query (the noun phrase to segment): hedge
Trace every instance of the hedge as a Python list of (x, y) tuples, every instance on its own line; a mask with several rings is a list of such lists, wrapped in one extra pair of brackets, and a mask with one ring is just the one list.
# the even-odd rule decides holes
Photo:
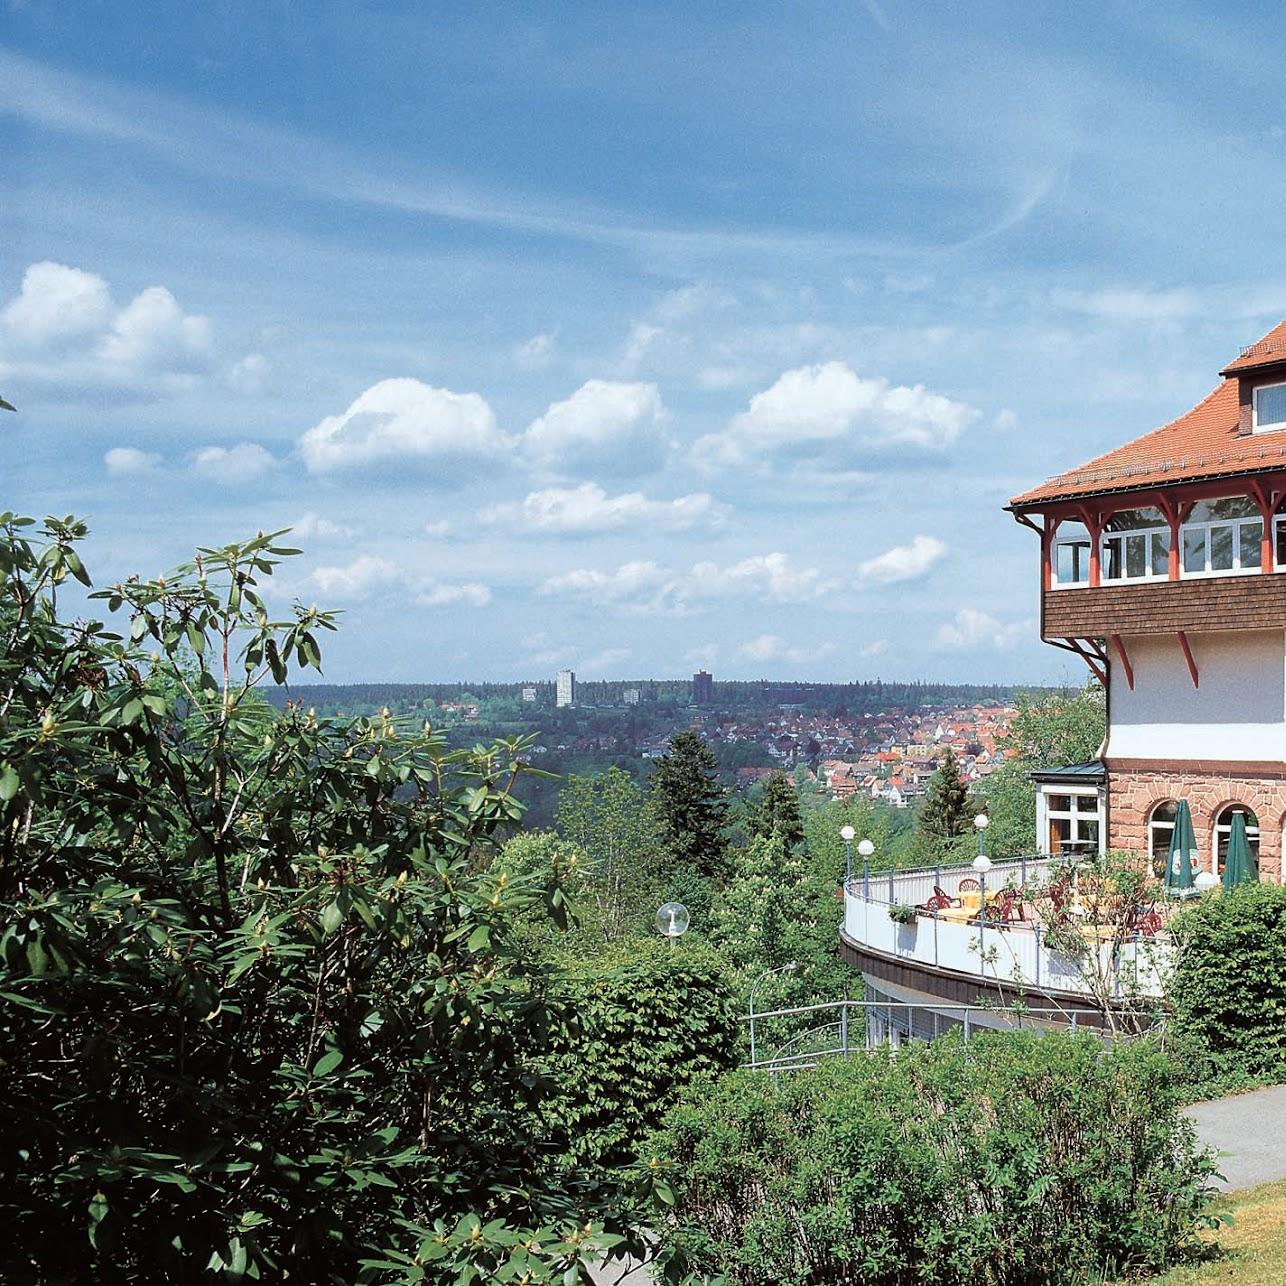
[(1170, 990), (1176, 1035), (1194, 1040), (1205, 1053), (1215, 1074), (1224, 1077), (1276, 1078), (1286, 1072), (1286, 888), (1277, 885), (1249, 884), (1201, 901), (1178, 920), (1179, 962)]
[(1213, 1222), (1203, 1212), (1212, 1192), (1213, 1160), (1197, 1148), (1192, 1124), (1180, 1113), (1180, 1072), (1151, 1041), (1107, 1049), (1093, 1036), (1017, 1033), (979, 1036), (966, 1048), (956, 1037), (830, 1063), (779, 1080), (742, 1070), (691, 1090), (652, 1143), (676, 1196), (675, 1218), (661, 1235), (701, 1272), (725, 1275), (730, 1283), (812, 1286), (816, 1283), (1020, 1286), (1102, 1280), (1165, 1267), (1197, 1252), (1197, 1231)]

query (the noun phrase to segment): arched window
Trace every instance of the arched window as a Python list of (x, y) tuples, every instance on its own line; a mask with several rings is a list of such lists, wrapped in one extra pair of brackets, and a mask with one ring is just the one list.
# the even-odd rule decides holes
[(1221, 875), (1229, 842), (1233, 816), (1239, 812), (1244, 817), (1248, 843), (1252, 857), (1257, 863), (1259, 854), (1260, 834), (1258, 819), (1255, 813), (1243, 804), (1233, 804), (1222, 810), (1217, 816), (1214, 830), (1215, 866), (1215, 873)]
[(1148, 826), (1148, 842), (1154, 870), (1163, 874), (1173, 834), (1177, 812), (1177, 805), (1175, 801), (1163, 801), (1154, 807), (1149, 817)]

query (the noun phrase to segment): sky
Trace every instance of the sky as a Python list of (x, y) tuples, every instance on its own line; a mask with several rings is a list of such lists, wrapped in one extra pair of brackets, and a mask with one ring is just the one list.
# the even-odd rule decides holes
[(305, 554), (280, 570), (274, 595), (343, 611), (324, 658), (332, 682), (544, 679), (568, 665), (583, 678), (677, 677), (703, 665), (720, 678), (1082, 682), (1076, 661), (1038, 642), (1036, 538), (1002, 509), (1009, 496), (1180, 414), (1217, 384), (1217, 370), (1286, 314), (1286, 101), (1280, 91), (1281, 16), (1276, 7), (1022, 3), (576, 4), (77, 4), (0, 0), (0, 392), (20, 410), (0, 422), (0, 509), (83, 516), (92, 528), (85, 559), (98, 583), (163, 572), (203, 546), (290, 526)]

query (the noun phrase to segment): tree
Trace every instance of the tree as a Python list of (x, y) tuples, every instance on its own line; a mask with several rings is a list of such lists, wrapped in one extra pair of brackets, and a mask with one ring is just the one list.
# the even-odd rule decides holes
[(609, 1223), (629, 1234), (612, 1187), (561, 1171), (537, 1129), (542, 1102), (557, 1092), (532, 1063), (567, 1024), (546, 969), (515, 949), (511, 914), (542, 898), (556, 915), (566, 910), (560, 887), (485, 870), (485, 858), (520, 815), (509, 788), (525, 767), (522, 741), (452, 752), (438, 732), (390, 718), (324, 721), (296, 705), (273, 716), (254, 690), (321, 661), (318, 636), (334, 622), (316, 608), (270, 619), (259, 586), (291, 552), (269, 535), (199, 555), (161, 580), (123, 582), (95, 596), (124, 621), (120, 631), (58, 617), (57, 590), (69, 578), (90, 583), (77, 550), (82, 524), (0, 516), (0, 1057), (6, 1088), (0, 1104), (0, 1278), (20, 1282), (270, 1280), (405, 1283), (561, 1276)]
[(644, 914), (650, 915), (660, 860), (660, 822), (650, 802), (628, 774), (613, 766), (604, 774), (588, 777), (572, 775), (559, 796), (556, 818), (557, 833), (577, 847), (589, 860), (585, 883), (595, 910), (597, 926), (606, 941), (615, 941), (633, 929), (642, 930)]
[(762, 798), (750, 813), (750, 834), (766, 837), (779, 834), (788, 849), (804, 841), (805, 833), (796, 788), (783, 772), (777, 770), (765, 780)]
[(968, 787), (961, 776), (953, 751), (948, 746), (938, 769), (933, 776), (917, 821), (918, 838), (927, 850), (938, 852), (969, 829), (974, 812), (970, 799)]
[(776, 967), (787, 961), (786, 921), (790, 912), (787, 903), (792, 900), (803, 874), (802, 862), (789, 854), (781, 835), (755, 836), (746, 848), (734, 851), (731, 875), (717, 903), (713, 937), (731, 963), (739, 970), (756, 972)]
[(667, 753), (658, 760), (650, 779), (650, 792), (659, 809), (671, 858), (677, 864), (688, 865), (707, 877), (720, 876), (725, 864), (726, 845), (723, 832), (728, 819), (726, 792), (717, 781), (715, 756), (694, 730), (677, 732), (670, 740)]
[(1097, 757), (1106, 732), (1105, 695), (1101, 686), (1093, 682), (1074, 694), (1056, 693), (1037, 700), (1021, 696), (1017, 699), (1017, 713), (1002, 748), (1011, 752), (998, 769), (986, 778), (983, 786), (986, 810), (989, 817), (988, 848), (996, 857), (1033, 852), (1036, 836), (1035, 792), (1030, 773), (1089, 761)]

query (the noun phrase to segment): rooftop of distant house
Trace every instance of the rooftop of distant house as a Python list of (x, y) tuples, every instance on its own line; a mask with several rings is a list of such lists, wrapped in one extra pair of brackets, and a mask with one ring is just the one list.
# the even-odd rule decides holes
[(1285, 319), (1221, 370), (1222, 382), (1196, 406), (1173, 421), (1053, 478), (1011, 499), (1010, 508), (1022, 511), (1055, 502), (1100, 494), (1152, 489), (1169, 484), (1286, 469), (1286, 431), (1246, 433), (1241, 410), (1243, 381), (1271, 379), (1275, 367), (1286, 382), (1286, 324)]

